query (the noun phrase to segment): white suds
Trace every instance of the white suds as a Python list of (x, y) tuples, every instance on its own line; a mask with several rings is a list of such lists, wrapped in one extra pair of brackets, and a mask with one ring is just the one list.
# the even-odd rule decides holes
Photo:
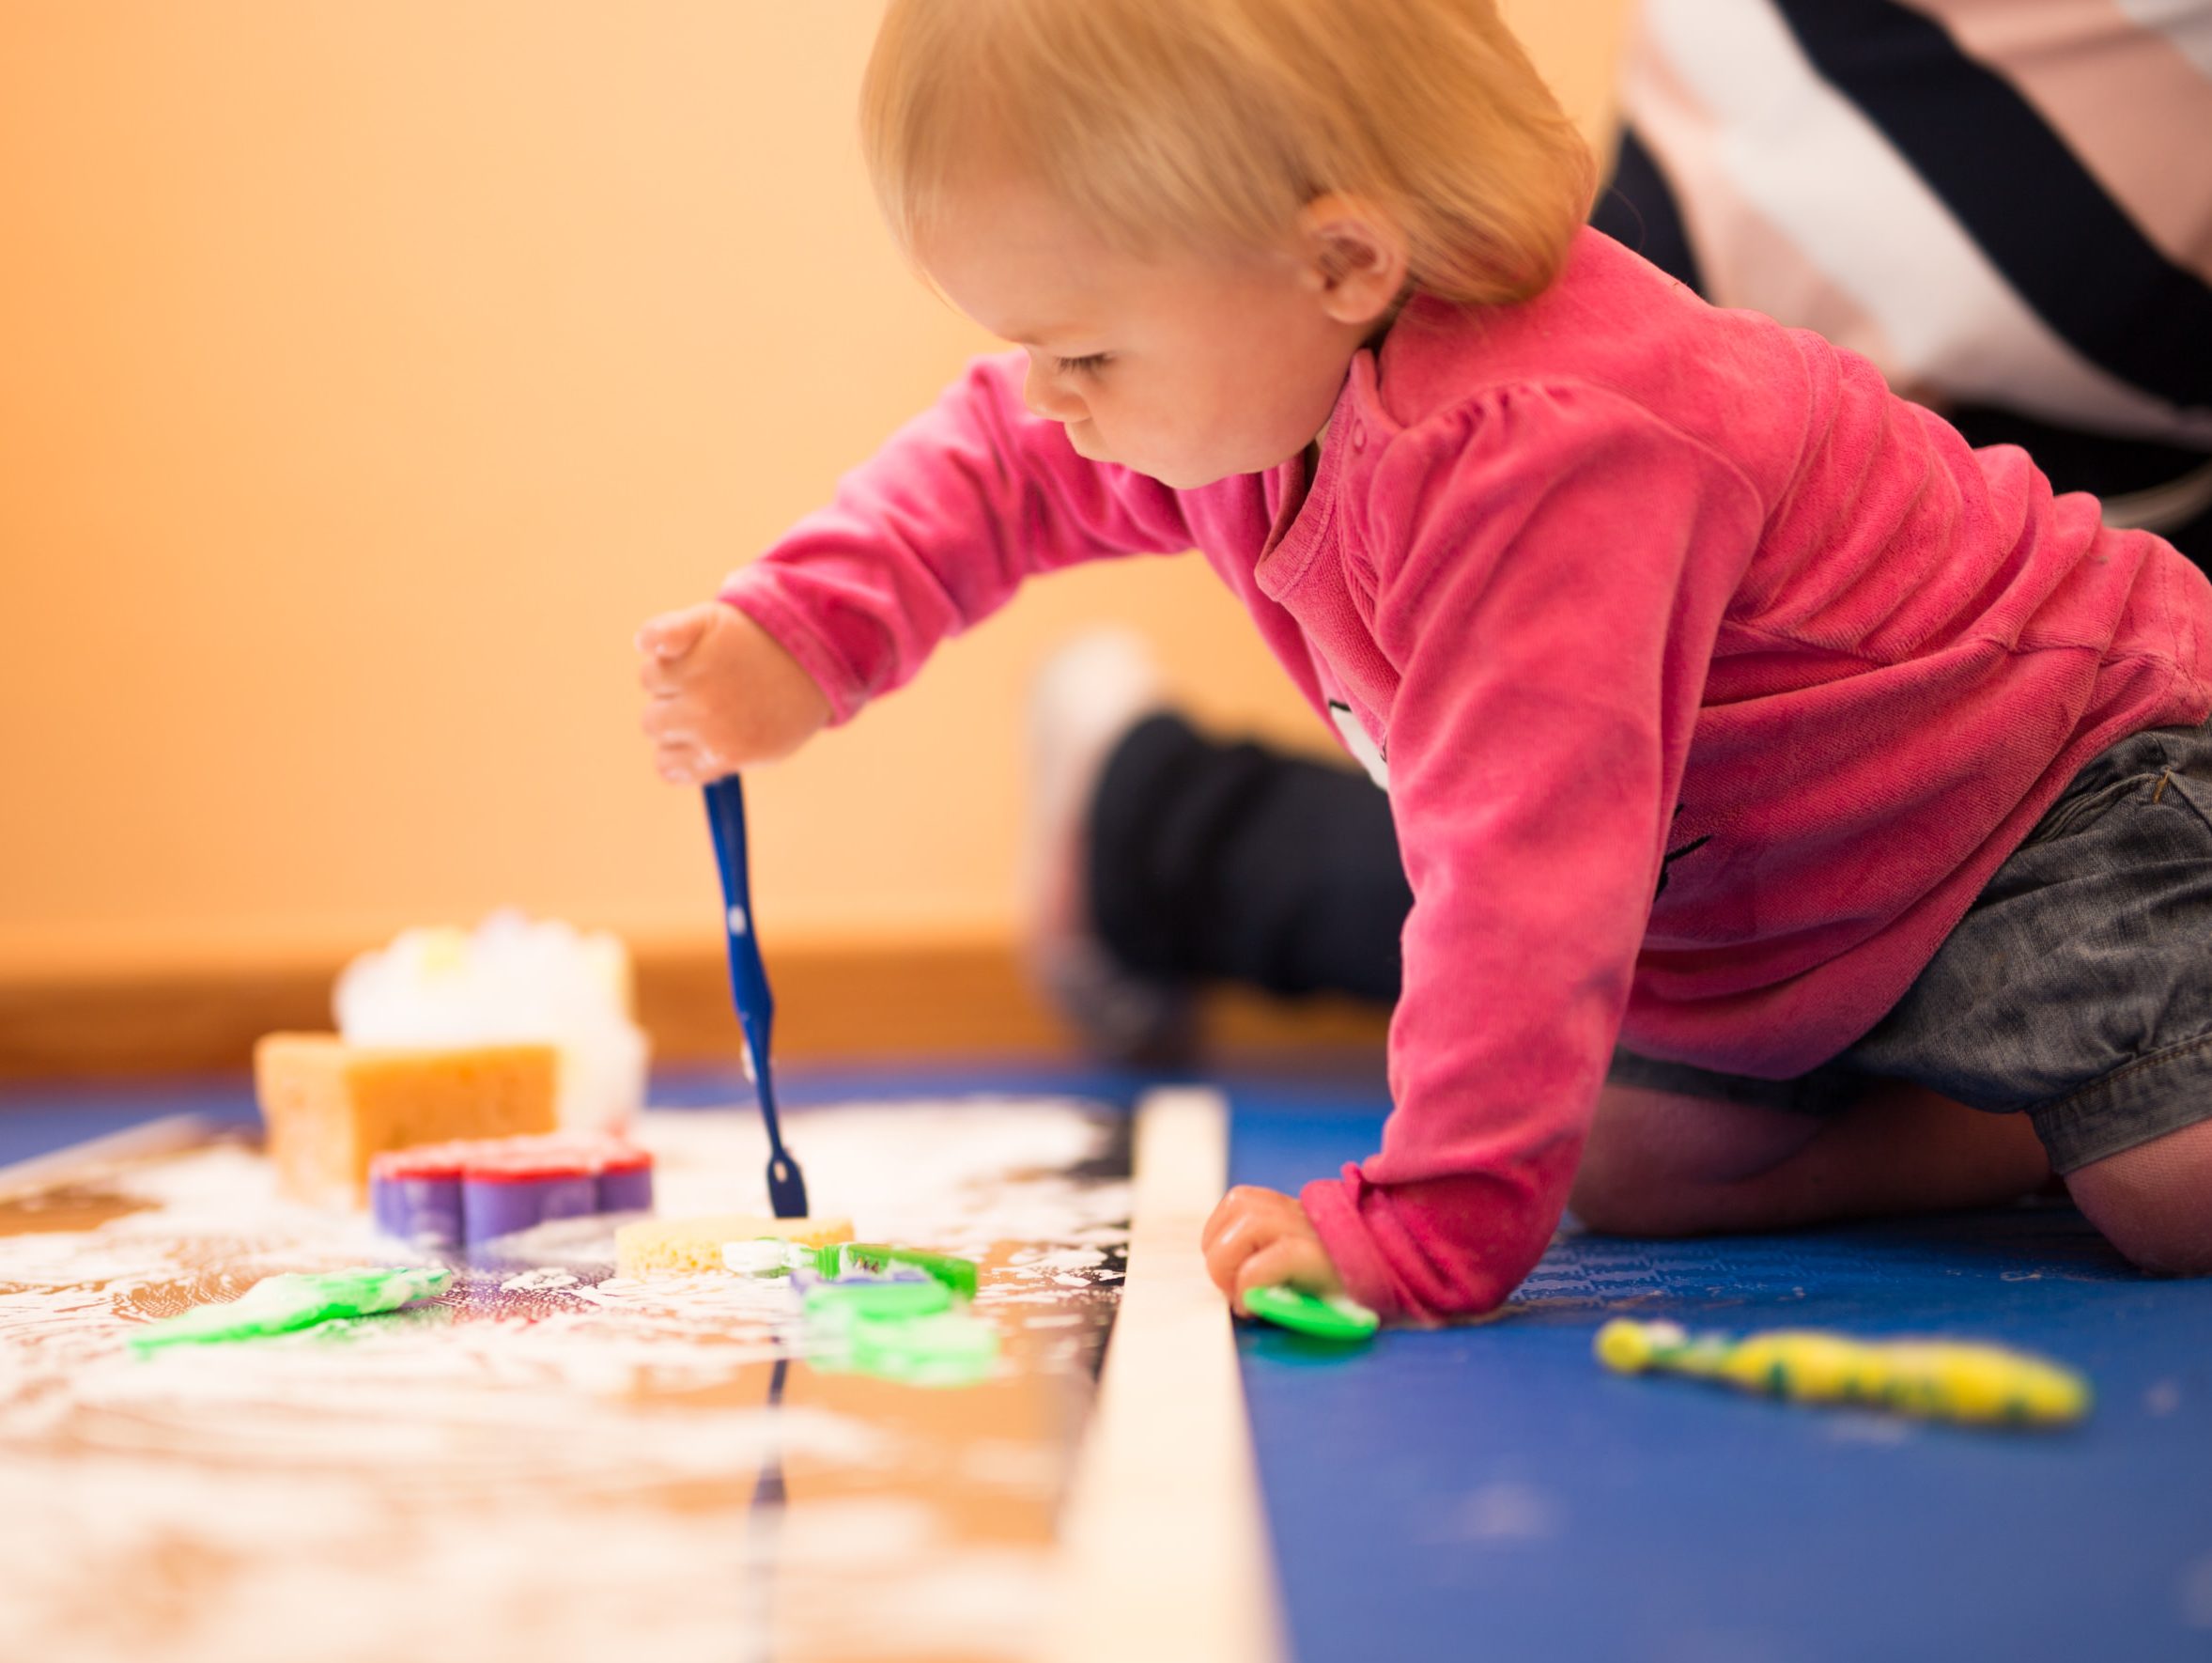
[(553, 1267), (542, 1267), (521, 1273), (501, 1282), (502, 1291), (527, 1291), (550, 1290), (576, 1286), (580, 1281), (572, 1272)]
[(736, 1274), (758, 1275), (780, 1271), (788, 1267), (786, 1243), (774, 1239), (725, 1242), (722, 1251), (723, 1267), (727, 1271)]
[[(1126, 1233), (1127, 1185), (1068, 1175), (1101, 1154), (1111, 1126), (1080, 1103), (980, 1099), (792, 1113), (786, 1130), (815, 1198), (853, 1216), (861, 1236), (970, 1254), (985, 1266), (978, 1309), (1008, 1338), (1001, 1375), (974, 1391), (973, 1426), (917, 1420), (903, 1407), (919, 1389), (821, 1375), (806, 1367), (800, 1304), (787, 1279), (711, 1274), (635, 1282), (613, 1278), (611, 1226), (580, 1219), (513, 1237), (436, 1305), (274, 1339), (131, 1357), (122, 1342), (136, 1325), (242, 1291), (271, 1273), (424, 1261), (350, 1219), (303, 1209), (275, 1196), (265, 1161), (229, 1145), (109, 1170), (102, 1181), (149, 1206), (87, 1231), (0, 1235), (0, 1608), (22, 1654), (61, 1659), (159, 1653), (170, 1663), (286, 1663), (307, 1648), (329, 1663), (434, 1655), (529, 1655), (537, 1663), (628, 1654), (649, 1633), (655, 1657), (679, 1663), (752, 1655), (770, 1585), (777, 1655), (1021, 1656), (1031, 1649), (1045, 1591), (1050, 1514), (1067, 1472)], [(766, 1212), (765, 1140), (750, 1111), (648, 1113), (639, 1131), (655, 1155), (661, 1213)], [(1016, 1538), (966, 1533), (978, 1488), (1039, 1520)], [(786, 1506), (755, 1510), (755, 1492), (785, 1474)]]

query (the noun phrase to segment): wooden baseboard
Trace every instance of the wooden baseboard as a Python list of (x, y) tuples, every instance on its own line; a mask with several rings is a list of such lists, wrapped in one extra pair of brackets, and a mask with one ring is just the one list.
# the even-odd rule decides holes
[[(268, 1031), (331, 1028), (330, 993), (343, 953), (244, 962), (74, 969), (63, 975), (0, 974), (0, 1080), (232, 1072), (248, 1066), (254, 1041)], [(961, 1053), (1075, 1054), (1071, 1037), (1028, 986), (1012, 941), (984, 936), (788, 943), (767, 956), (777, 998), (776, 1053), (793, 1058), (949, 1055)], [(734, 1061), (740, 1044), (719, 947), (704, 944), (641, 947), (635, 955), (638, 1012), (660, 1063)], [(1229, 990), (1208, 998), (1202, 1026), (1208, 1044), (1243, 1049), (1369, 1047), (1381, 1044), (1386, 1022), (1381, 1014), (1345, 1000), (1278, 1002)]]

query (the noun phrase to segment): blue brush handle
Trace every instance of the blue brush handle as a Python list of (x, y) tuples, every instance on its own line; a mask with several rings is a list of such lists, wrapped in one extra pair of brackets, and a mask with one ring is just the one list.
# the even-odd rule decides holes
[(704, 795), (725, 905), (725, 926), (733, 994), (751, 1065), (753, 1080), (769, 1142), (768, 1188), (774, 1215), (779, 1219), (808, 1216), (804, 1178), (781, 1142), (769, 1059), (773, 1000), (752, 922), (743, 795), (739, 777), (733, 774), (705, 785)]

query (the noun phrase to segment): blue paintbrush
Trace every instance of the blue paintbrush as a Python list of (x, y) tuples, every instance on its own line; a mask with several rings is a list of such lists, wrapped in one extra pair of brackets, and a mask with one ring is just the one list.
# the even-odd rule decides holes
[(767, 1181), (773, 1214), (780, 1219), (807, 1217), (808, 1205), (803, 1175), (782, 1144), (774, 1096), (769, 1057), (773, 1000), (754, 930), (750, 901), (744, 804), (740, 779), (734, 774), (705, 785), (704, 794), (724, 898), (729, 963), (734, 998), (745, 1039), (749, 1070), (754, 1083), (770, 1146)]

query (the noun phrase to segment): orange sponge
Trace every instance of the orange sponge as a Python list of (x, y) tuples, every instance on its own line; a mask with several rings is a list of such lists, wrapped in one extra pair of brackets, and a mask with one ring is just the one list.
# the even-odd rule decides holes
[(354, 1047), (328, 1034), (273, 1034), (257, 1043), (255, 1059), (256, 1094), (280, 1186), (290, 1196), (319, 1205), (360, 1205), (371, 1158), (380, 1152), (455, 1139), (553, 1131), (558, 1079), (557, 1050), (549, 1043), (419, 1048)]
[(618, 1274), (628, 1279), (656, 1274), (682, 1274), (724, 1269), (723, 1244), (773, 1237), (809, 1248), (854, 1240), (854, 1228), (849, 1219), (819, 1217), (782, 1220), (737, 1215), (725, 1215), (683, 1219), (641, 1220), (621, 1227), (616, 1233)]

